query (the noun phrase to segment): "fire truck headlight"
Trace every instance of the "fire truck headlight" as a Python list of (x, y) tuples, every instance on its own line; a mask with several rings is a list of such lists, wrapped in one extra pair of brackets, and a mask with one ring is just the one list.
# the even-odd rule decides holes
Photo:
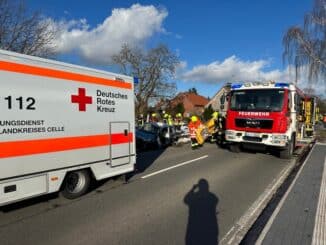
[(228, 131), (228, 129), (225, 133), (227, 139), (231, 139), (231, 140), (236, 138), (236, 132), (232, 131)]
[(287, 141), (287, 136), (285, 135), (272, 135), (272, 142), (275, 144), (285, 144)]
[(236, 132), (232, 131), (226, 130), (225, 134), (229, 136), (235, 136)]
[(287, 136), (285, 135), (272, 135), (272, 139), (275, 140), (273, 139), (278, 140), (286, 140), (287, 138)]

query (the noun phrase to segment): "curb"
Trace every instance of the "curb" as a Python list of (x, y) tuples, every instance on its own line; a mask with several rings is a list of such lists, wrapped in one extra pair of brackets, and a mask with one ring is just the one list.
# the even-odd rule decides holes
[(286, 168), (282, 170), (280, 174), (272, 181), (265, 190), (256, 200), (250, 207), (246, 212), (235, 224), (219, 242), (220, 245), (228, 245), (239, 244), (245, 237), (248, 232), (265, 209), (291, 173), (300, 163), (306, 157), (309, 152), (311, 148), (311, 144), (307, 144), (302, 150), (298, 157), (294, 159), (292, 159)]

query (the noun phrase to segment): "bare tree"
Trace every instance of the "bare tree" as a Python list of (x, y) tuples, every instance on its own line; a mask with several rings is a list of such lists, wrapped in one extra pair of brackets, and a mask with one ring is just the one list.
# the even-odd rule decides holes
[(40, 14), (39, 12), (29, 13), (26, 9), (23, 1), (11, 0), (0, 0), (0, 48), (3, 49), (36, 56), (47, 57), (54, 54), (54, 48), (52, 44), (56, 34), (54, 28), (51, 28), (51, 23)]
[(283, 38), (283, 44), (285, 49), (283, 55), (283, 60), (286, 61), (290, 64), (294, 65), (295, 68), (296, 82), (300, 74), (308, 69), (308, 80), (313, 83), (320, 78), (326, 78), (326, 0), (314, 0), (314, 5), (312, 11), (306, 14), (304, 18), (304, 23), (303, 27), (295, 26), (289, 28)]
[(169, 50), (167, 46), (161, 44), (154, 48), (153, 48), (146, 52), (138, 48), (131, 48), (125, 44), (117, 55), (113, 56), (113, 62), (119, 66), (120, 66), (122, 73), (133, 76), (138, 78), (138, 84), (135, 85), (136, 105), (136, 114), (143, 114), (146, 110), (151, 99), (171, 98), (175, 94), (176, 88), (176, 84), (173, 82), (169, 82), (169, 80), (174, 74), (179, 61), (176, 55)]

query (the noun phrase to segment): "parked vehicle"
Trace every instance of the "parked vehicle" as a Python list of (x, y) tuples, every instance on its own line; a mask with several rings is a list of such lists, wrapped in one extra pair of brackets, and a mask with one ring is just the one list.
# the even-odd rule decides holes
[(287, 83), (269, 82), (254, 82), (252, 83), (244, 83), (232, 84), (226, 120), (226, 140), (231, 143), (231, 150), (236, 152), (240, 150), (240, 145), (263, 146), (275, 149), (279, 152), (281, 158), (290, 158), (294, 151), (297, 142), (308, 136), (312, 135), (311, 130), (313, 130), (315, 104), (314, 99), (303, 94), (295, 85)]
[(132, 77), (97, 70), (50, 60), (0, 50), (1, 81), (0, 86), (0, 206), (21, 200), (61, 190), (64, 196), (68, 198), (75, 198), (87, 192), (92, 176), (97, 180), (127, 173), (133, 171), (135, 163), (134, 89)]

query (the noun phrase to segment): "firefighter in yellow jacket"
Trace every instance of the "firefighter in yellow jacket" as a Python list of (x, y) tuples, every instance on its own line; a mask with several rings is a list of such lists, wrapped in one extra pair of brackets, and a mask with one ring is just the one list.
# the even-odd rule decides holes
[(173, 126), (173, 122), (172, 117), (170, 114), (166, 113), (165, 113), (163, 117), (164, 118), (164, 122), (170, 126)]

